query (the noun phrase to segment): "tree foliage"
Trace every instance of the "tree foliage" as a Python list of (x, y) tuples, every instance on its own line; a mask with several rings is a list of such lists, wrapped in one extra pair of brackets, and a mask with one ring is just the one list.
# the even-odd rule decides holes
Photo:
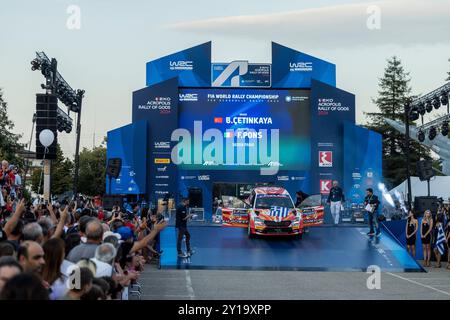
[[(51, 169), (51, 191), (52, 195), (59, 195), (67, 192), (72, 189), (73, 177), (73, 172), (74, 164), (70, 159), (65, 157), (61, 149), (59, 144), (57, 144), (56, 159), (52, 160)], [(32, 177), (32, 190), (37, 193), (43, 193), (43, 185), (42, 168), (34, 170)]]
[[(448, 74), (446, 75), (448, 75), (446, 79), (446, 81), (450, 81), (450, 71), (446, 73)], [(450, 58), (448, 61), (450, 62)]]
[(105, 193), (106, 160), (106, 148), (102, 145), (91, 150), (84, 148), (80, 153), (80, 159), (79, 182), (78, 189), (80, 193), (90, 196), (101, 195)]
[(23, 160), (17, 156), (17, 152), (23, 148), (23, 145), (18, 142), (22, 135), (13, 133), (14, 125), (13, 121), (9, 119), (8, 114), (8, 106), (7, 102), (3, 99), (3, 92), (0, 87), (0, 160), (7, 160), (11, 163), (21, 166), (23, 165)]
[[(405, 141), (404, 135), (400, 133), (386, 123), (383, 119), (388, 118), (397, 121), (404, 122), (404, 106), (409, 98), (413, 98), (411, 91), (409, 73), (405, 71), (400, 60), (395, 56), (387, 60), (387, 65), (382, 76), (379, 80), (379, 85), (378, 96), (373, 101), (378, 108), (378, 112), (365, 114), (369, 117), (368, 128), (382, 134), (383, 144), (383, 176), (390, 187), (396, 186), (405, 180), (406, 176)], [(415, 174), (415, 163), (421, 158), (430, 159), (429, 151), (417, 143), (411, 140), (410, 147), (410, 173)]]

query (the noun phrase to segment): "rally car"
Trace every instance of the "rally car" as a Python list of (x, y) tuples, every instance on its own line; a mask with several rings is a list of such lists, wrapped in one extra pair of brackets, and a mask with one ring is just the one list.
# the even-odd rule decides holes
[(215, 213), (214, 220), (216, 223), (220, 223), (224, 226), (243, 227), (247, 227), (248, 223), (248, 214), (250, 207), (247, 203), (240, 199), (236, 197), (230, 196), (222, 196), (220, 200), (220, 205), (217, 209)]
[(293, 201), (289, 194), (284, 188), (274, 187), (260, 187), (254, 189), (248, 199), (251, 208), (248, 214), (248, 224), (247, 228), (249, 237), (256, 235), (274, 236), (287, 235), (294, 235), (302, 238), (304, 225), (303, 224), (301, 212), (295, 208)]
[(321, 195), (313, 195), (304, 200), (298, 208), (295, 208), (293, 201), (288, 192), (284, 188), (274, 187), (260, 187), (253, 189), (248, 199), (243, 201), (235, 197), (227, 196), (222, 198), (222, 204), (216, 212), (216, 220), (226, 226), (247, 227), (249, 238), (256, 235), (273, 236), (283, 236), (288, 235), (302, 237), (305, 227), (319, 225), (323, 223), (324, 215), (324, 208), (321, 204)]

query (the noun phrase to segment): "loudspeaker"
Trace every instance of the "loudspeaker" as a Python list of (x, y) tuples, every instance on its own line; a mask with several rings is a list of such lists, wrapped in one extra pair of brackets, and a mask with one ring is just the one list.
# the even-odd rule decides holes
[(194, 208), (203, 208), (203, 200), (202, 189), (200, 188), (190, 188), (188, 189), (189, 207)]
[(120, 158), (112, 158), (108, 159), (106, 171), (107, 175), (112, 178), (116, 179), (119, 177), (122, 165), (122, 159)]
[[(36, 159), (56, 159), (57, 137), (57, 99), (56, 95), (44, 94), (36, 94)], [(39, 139), (39, 135), (44, 129), (48, 129), (52, 131), (55, 137), (54, 141), (47, 149), (40, 143)]]
[(121, 196), (107, 196), (105, 195), (102, 200), (103, 208), (106, 210), (110, 211), (115, 206), (119, 206), (121, 209), (123, 206), (123, 197)]
[(422, 181), (426, 181), (433, 177), (435, 173), (434, 174), (434, 170), (432, 167), (432, 161), (430, 160), (421, 160), (416, 163), (417, 175), (418, 175), (420, 180)]
[(432, 214), (436, 214), (439, 206), (439, 202), (436, 196), (419, 196), (414, 198), (414, 211), (418, 217), (423, 215), (426, 210), (430, 210)]

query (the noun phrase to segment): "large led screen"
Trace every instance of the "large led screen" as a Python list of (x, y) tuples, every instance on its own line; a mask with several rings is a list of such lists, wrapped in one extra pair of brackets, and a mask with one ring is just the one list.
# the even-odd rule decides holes
[(262, 167), (272, 167), (279, 166), (279, 170), (309, 170), (311, 158), (310, 149), (310, 113), (309, 90), (239, 89), (214, 88), (209, 89), (200, 89), (182, 88), (179, 92), (179, 129), (172, 134), (172, 140), (177, 145), (172, 151), (172, 157), (182, 170), (256, 170)]

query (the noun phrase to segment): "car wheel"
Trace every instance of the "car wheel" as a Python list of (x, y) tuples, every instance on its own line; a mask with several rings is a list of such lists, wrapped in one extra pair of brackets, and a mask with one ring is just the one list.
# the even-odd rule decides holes
[(303, 233), (301, 233), (297, 235), (296, 234), (296, 238), (300, 240), (303, 238)]

